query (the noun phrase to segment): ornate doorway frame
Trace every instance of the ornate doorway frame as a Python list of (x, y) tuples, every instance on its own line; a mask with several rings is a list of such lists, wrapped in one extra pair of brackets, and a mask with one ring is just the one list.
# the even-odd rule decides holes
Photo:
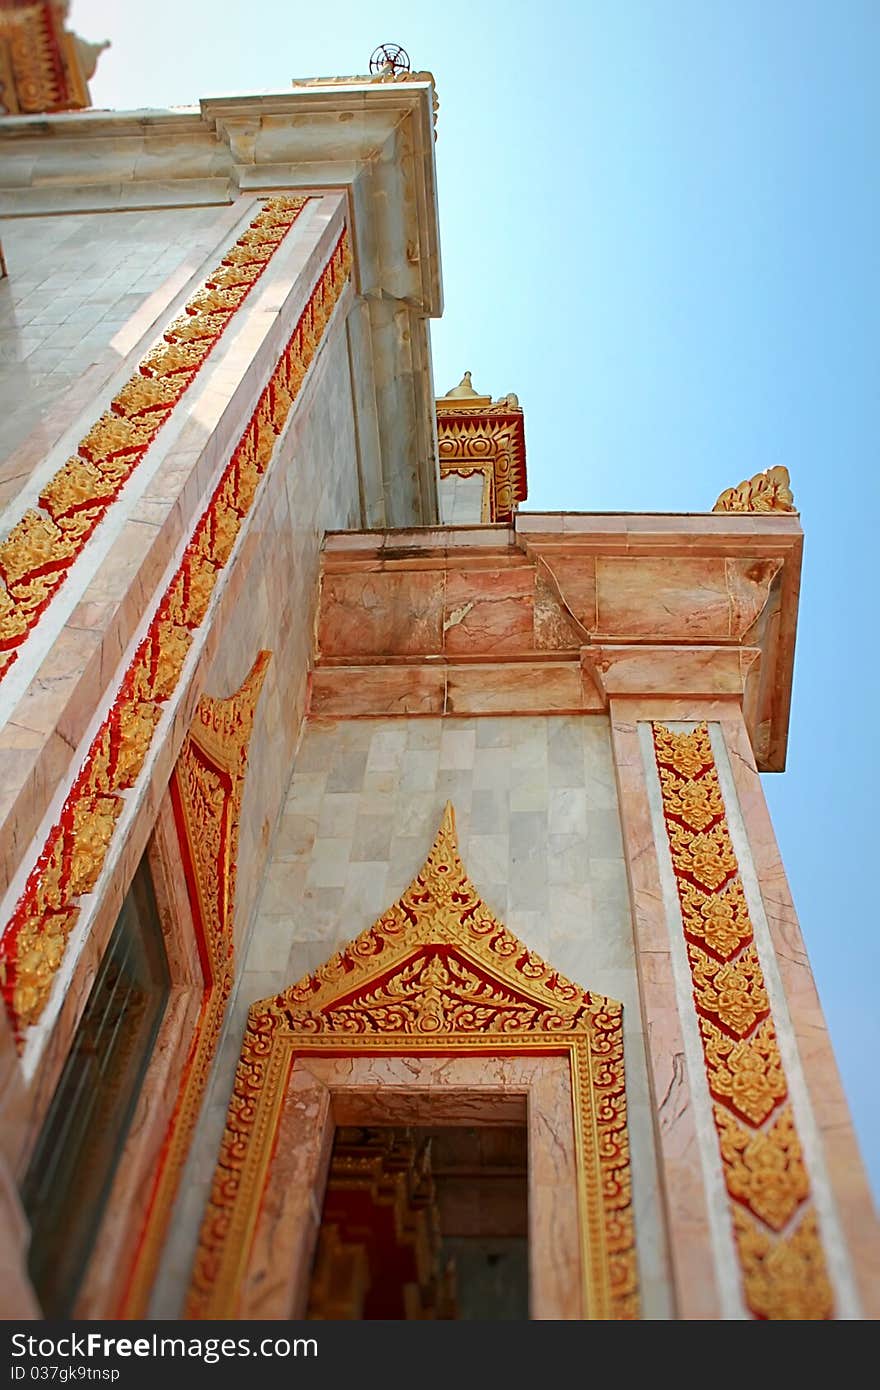
[[(465, 873), (457, 848), (453, 809), (449, 804), (425, 865), (396, 905), (312, 976), (251, 1007), (210, 1201), (203, 1224), (187, 1309), (192, 1318), (301, 1317), (302, 1275), (317, 1230), (290, 1192), (320, 1193), (334, 1124), (356, 1109), (363, 1119), (394, 1096), (393, 1115), (421, 1112), (430, 1101), (432, 1123), (471, 1123), (474, 1110), (496, 1117), (505, 1097), (529, 1098), (530, 1175), (546, 1176), (549, 1145), (566, 1152), (571, 1180), (530, 1181), (530, 1224), (540, 1237), (565, 1240), (565, 1192), (574, 1197), (574, 1300), (547, 1299), (546, 1281), (531, 1293), (537, 1316), (598, 1319), (637, 1318), (638, 1298), (627, 1132), (621, 1004), (573, 985), (516, 939), (492, 914)], [(300, 1252), (298, 1282), (277, 1257), (276, 1242)], [(555, 1076), (562, 1085), (562, 1108), (541, 1090)], [(563, 1207), (552, 1207), (553, 1188), (559, 1187)], [(532, 1252), (532, 1272), (539, 1268), (542, 1252)], [(307, 1104), (300, 1093), (320, 1088)]]

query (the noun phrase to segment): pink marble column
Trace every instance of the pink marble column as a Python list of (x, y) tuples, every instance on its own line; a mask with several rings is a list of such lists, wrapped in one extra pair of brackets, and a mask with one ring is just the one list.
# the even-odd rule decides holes
[[(739, 700), (689, 696), (659, 698), (644, 696), (611, 700), (612, 734), (624, 843), (634, 914), (640, 994), (648, 1048), (674, 1282), (680, 1318), (724, 1317), (719, 1301), (722, 1276), (713, 1259), (706, 1180), (700, 1161), (693, 1098), (689, 1087), (683, 1037), (644, 758), (638, 732), (640, 722), (705, 722), (722, 737), (731, 772), (718, 768), (741, 875), (755, 881), (758, 905), (766, 918), (771, 954), (784, 997), (773, 1011), (778, 1035), (784, 1031), (795, 1046), (789, 1084), (803, 1087), (809, 1125), (801, 1134), (817, 1204), (824, 1208), (823, 1242), (836, 1285), (838, 1316), (852, 1316), (853, 1300), (840, 1290), (857, 1287), (863, 1317), (876, 1319), (880, 1305), (880, 1243), (872, 1200), (766, 803)], [(817, 1143), (808, 1136), (814, 1120)]]
[(688, 1320), (720, 1318), (720, 1297), (710, 1238), (709, 1217), (673, 973), (669, 937), (637, 723), (638, 709), (645, 701), (616, 700), (611, 703), (611, 729), (625, 857), (633, 912), (638, 978), (663, 1191), (677, 1317)]

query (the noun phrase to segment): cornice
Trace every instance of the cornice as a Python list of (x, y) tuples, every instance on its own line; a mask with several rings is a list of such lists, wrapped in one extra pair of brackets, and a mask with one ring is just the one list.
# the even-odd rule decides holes
[(287, 92), (203, 99), (197, 107), (182, 110), (88, 111), (0, 120), (0, 161), (5, 165), (0, 214), (5, 217), (229, 202), (244, 190), (346, 188), (353, 206), (361, 293), (399, 298), (421, 314), (439, 316), (442, 304), (433, 120), (434, 85), (427, 79), (401, 82), (298, 86)]
[(735, 699), (741, 704), (760, 770), (783, 769), (788, 729), (803, 536), (795, 514), (518, 514), (514, 526), (438, 527), (326, 536), (312, 713), (329, 717), (408, 712), (444, 714), (594, 712), (617, 700), (652, 698)]

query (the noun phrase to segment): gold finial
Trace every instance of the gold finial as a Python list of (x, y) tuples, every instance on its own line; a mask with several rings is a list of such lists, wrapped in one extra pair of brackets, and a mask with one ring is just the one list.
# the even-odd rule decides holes
[(445, 398), (474, 398), (479, 396), (479, 393), (473, 388), (471, 371), (466, 370), (460, 383), (445, 394)]
[(473, 388), (471, 371), (465, 371), (462, 380), (454, 387), (437, 400), (437, 404), (441, 407), (447, 404), (455, 406), (460, 404), (473, 405), (491, 405), (491, 397), (487, 395), (482, 395)]

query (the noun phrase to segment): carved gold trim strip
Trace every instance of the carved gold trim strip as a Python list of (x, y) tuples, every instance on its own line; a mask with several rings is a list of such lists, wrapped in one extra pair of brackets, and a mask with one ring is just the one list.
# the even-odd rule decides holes
[(680, 905), (708, 1082), (747, 1306), (756, 1319), (805, 1319), (834, 1317), (833, 1296), (773, 1021), (724, 806), (707, 725), (703, 722), (692, 733), (674, 733), (658, 722), (652, 725), (665, 822)]
[(203, 622), (216, 581), (226, 565), (261, 478), (269, 464), (277, 437), (284, 427), (334, 307), (351, 273), (350, 237), (344, 229), (210, 501), (195, 528), (180, 565), (157, 608), (114, 701), (93, 742), (0, 940), (0, 985), (19, 1048), (23, 1046), (23, 1031), (41, 1015), (79, 911), (79, 899), (95, 888), (125, 796), (140, 774), (162, 709), (175, 690), (194, 634)]
[(57, 472), (39, 496), (40, 509), (28, 509), (0, 545), (0, 681), (17, 657), (18, 651), (63, 583), (92, 533), (108, 511), (274, 255), (307, 202), (306, 197), (269, 198), (241, 236), (163, 334), (163, 340), (144, 357), (136, 371), (78, 445), (77, 453)]
[(204, 974), (204, 993), (174, 1111), (170, 1120), (129, 1279), (115, 1316), (126, 1320), (144, 1316), (167, 1229), (234, 980), (234, 912), (239, 822), (249, 746), (257, 703), (272, 653), (263, 650), (239, 690), (227, 699), (203, 698), (180, 752), (170, 786), (189, 895)]
[(335, 1055), (380, 1054), (525, 1056), (549, 1051), (569, 1057), (578, 1176), (584, 1310), (591, 1319), (630, 1319), (638, 1316), (637, 1272), (629, 1164), (621, 1005), (571, 983), (515, 938), (492, 914), (465, 873), (458, 851), (452, 807), (448, 804), (427, 862), (399, 901), (313, 975), (251, 1008), (210, 1199), (203, 1222), (186, 1314), (194, 1318), (235, 1318), (263, 1200), (291, 1066), (297, 1058), (327, 1050)]

